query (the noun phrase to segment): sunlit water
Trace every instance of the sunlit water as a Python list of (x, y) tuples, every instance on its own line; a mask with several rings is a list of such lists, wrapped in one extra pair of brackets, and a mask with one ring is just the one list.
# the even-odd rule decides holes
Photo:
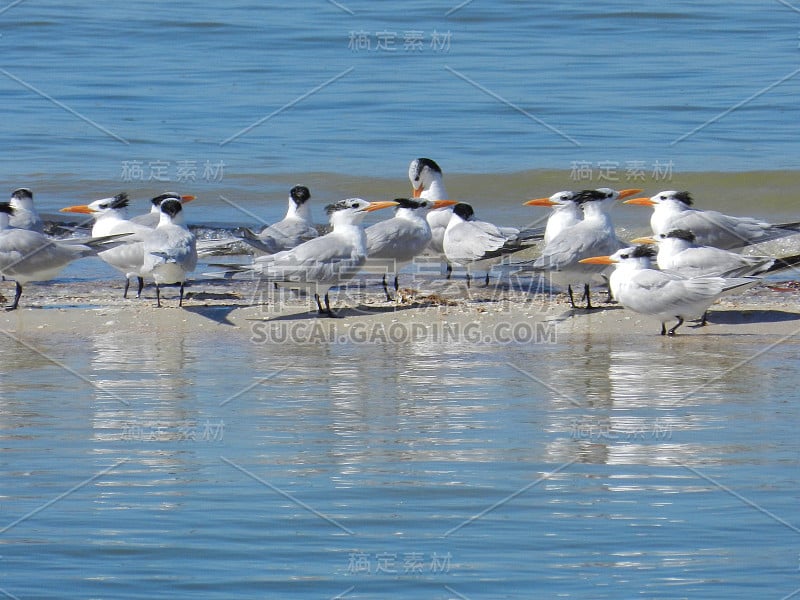
[(564, 330), (556, 343), (496, 347), (423, 341), (408, 344), (254, 345), (246, 341), (219, 348), (208, 335), (100, 334), (86, 339), (33, 335), (2, 344), (2, 392), (0, 569), (3, 591), (14, 597), (186, 597), (509, 598), (536, 592), (544, 597), (783, 598), (799, 587), (797, 522), (798, 456), (795, 392), (797, 341), (733, 336), (612, 338)]

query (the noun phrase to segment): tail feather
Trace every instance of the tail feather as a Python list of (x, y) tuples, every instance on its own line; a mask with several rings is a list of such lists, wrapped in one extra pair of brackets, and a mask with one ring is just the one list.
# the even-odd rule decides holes
[(800, 255), (789, 256), (780, 258), (776, 258), (771, 267), (761, 274), (766, 274), (781, 271), (787, 269), (792, 269), (800, 265)]

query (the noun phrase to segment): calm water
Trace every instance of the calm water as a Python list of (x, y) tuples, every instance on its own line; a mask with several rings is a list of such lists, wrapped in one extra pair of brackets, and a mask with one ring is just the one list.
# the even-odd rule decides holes
[[(385, 345), (254, 345), (245, 337), (220, 349), (218, 341), (189, 330), (172, 336), (4, 334), (0, 358), (0, 594), (12, 598), (280, 597), (285, 598), (570, 598), (789, 598), (800, 589), (800, 521), (798, 515), (797, 340), (756, 336), (606, 337), (565, 331), (555, 344), (503, 347), (429, 343)], [(507, 225), (534, 220), (520, 201), (568, 187), (691, 188), (703, 205), (779, 219), (796, 219), (799, 12), (781, 1), (564, 4), (510, 2), (303, 2), (272, 4), (16, 2), (0, 9), (0, 86), (4, 99), (2, 178), (8, 188), (30, 185), (45, 213), (125, 189), (142, 204), (150, 194), (174, 187), (201, 196), (189, 214), (193, 222), (232, 225), (279, 218), (289, 186), (306, 182), (319, 203), (357, 194), (372, 199), (406, 194), (409, 159), (431, 155), (444, 166), (451, 195), (475, 203), (485, 216)], [(625, 230), (638, 233), (646, 227), (647, 211), (619, 208), (614, 217)], [(65, 276), (112, 278), (88, 260)]]
[(245, 339), (224, 349), (224, 360), (210, 338), (196, 334), (163, 338), (106, 333), (76, 341), (73, 337), (30, 335), (2, 344), (2, 377), (0, 587), (7, 597), (89, 597), (506, 598), (529, 596), (576, 598), (785, 598), (798, 588), (798, 410), (795, 395), (797, 339), (697, 336), (666, 340), (654, 335), (622, 340), (567, 331), (560, 343), (499, 348), (426, 342), (392, 345), (252, 345)]

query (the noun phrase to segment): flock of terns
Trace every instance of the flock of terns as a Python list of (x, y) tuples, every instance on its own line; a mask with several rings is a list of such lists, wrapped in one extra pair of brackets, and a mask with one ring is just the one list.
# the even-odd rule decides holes
[[(468, 286), (473, 272), (485, 272), (487, 284), (491, 267), (503, 261), (504, 268), (547, 275), (555, 285), (565, 287), (572, 307), (576, 306), (572, 287), (582, 288), (586, 309), (591, 308), (591, 285), (608, 285), (609, 297), (630, 310), (659, 319), (662, 335), (673, 335), (686, 319), (701, 318), (720, 296), (750, 287), (761, 280), (756, 276), (800, 265), (800, 255), (780, 258), (741, 255), (740, 251), (750, 246), (800, 232), (800, 222), (779, 224), (696, 209), (688, 192), (665, 191), (648, 198), (636, 196), (640, 189), (564, 191), (524, 203), (552, 209), (544, 229), (502, 227), (477, 219), (471, 206), (448, 199), (440, 166), (429, 158), (413, 159), (408, 170), (414, 197), (376, 203), (353, 197), (326, 206), (331, 230), (323, 235), (312, 221), (309, 190), (301, 185), (291, 189), (286, 217), (257, 234), (247, 230), (240, 240), (249, 245), (254, 258), (249, 264), (227, 265), (213, 274), (225, 277), (245, 273), (262, 280), (313, 293), (320, 314), (335, 317), (327, 292), (370, 266), (381, 266), (384, 273), (394, 275), (394, 289), (398, 290), (398, 271), (422, 253), (438, 255), (451, 271), (453, 265), (466, 267)], [(125, 275), (124, 298), (134, 278), (139, 298), (146, 279), (155, 282), (157, 303), (161, 307), (161, 286), (180, 285), (179, 306), (183, 303), (186, 276), (196, 268), (199, 256), (217, 254), (222, 242), (215, 240), (198, 241), (184, 223), (183, 205), (195, 197), (168, 193), (153, 198), (151, 212), (128, 219), (128, 195), (121, 194), (82, 205), (64, 207), (61, 211), (91, 215), (93, 224), (90, 237), (55, 239), (45, 235), (29, 189), (15, 189), (9, 202), (0, 202), (0, 275), (15, 282), (15, 297), (8, 310), (17, 309), (24, 282), (51, 280), (67, 264), (82, 257), (95, 255)], [(626, 204), (652, 206), (651, 236), (626, 243), (618, 238), (608, 210), (619, 199)], [(393, 207), (394, 216), (365, 228), (361, 224), (368, 213)], [(537, 244), (541, 252), (536, 259), (509, 263), (508, 257)], [(392, 298), (385, 275), (382, 283), (388, 300)], [(677, 321), (668, 331), (666, 322)]]

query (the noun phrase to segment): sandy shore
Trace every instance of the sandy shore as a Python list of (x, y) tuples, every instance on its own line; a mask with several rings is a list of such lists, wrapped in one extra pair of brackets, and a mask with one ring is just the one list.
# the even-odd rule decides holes
[[(463, 279), (414, 281), (414, 287), (401, 288), (400, 298), (388, 302), (378, 282), (365, 280), (338, 294), (331, 292), (332, 303), (342, 319), (319, 318), (312, 308), (313, 299), (273, 291), (250, 281), (211, 280), (195, 281), (188, 289), (183, 309), (177, 307), (177, 288), (167, 288), (162, 291), (162, 308), (156, 308), (154, 287), (146, 287), (141, 299), (123, 299), (121, 281), (55, 282), (26, 285), (19, 310), (0, 313), (0, 328), (8, 335), (58, 332), (83, 337), (114, 330), (136, 333), (211, 336), (221, 340), (266, 343), (389, 343), (418, 342), (506, 344), (521, 343), (550, 343), (589, 333), (593, 336), (615, 338), (657, 334), (661, 326), (653, 319), (632, 312), (617, 305), (604, 304), (605, 293), (595, 293), (596, 310), (571, 310), (564, 294), (541, 292), (533, 281), (521, 286), (503, 282), (483, 287), (483, 282), (468, 289)], [(725, 297), (713, 306), (708, 327), (684, 326), (678, 331), (682, 337), (716, 335), (763, 335), (786, 336), (800, 330), (800, 283), (791, 280), (765, 282), (739, 296)], [(13, 291), (13, 284), (4, 281), (0, 288), (7, 298)]]

